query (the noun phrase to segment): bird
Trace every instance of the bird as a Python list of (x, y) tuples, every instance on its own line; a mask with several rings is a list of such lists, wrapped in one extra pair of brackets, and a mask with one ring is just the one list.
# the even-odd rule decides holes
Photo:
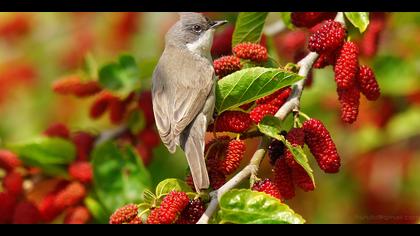
[(216, 80), (211, 53), (211, 49), (215, 30), (228, 21), (214, 21), (200, 13), (190, 12), (181, 12), (178, 20), (165, 35), (165, 48), (154, 70), (152, 78), (152, 97), (153, 109), (157, 128), (160, 138), (170, 153), (174, 153), (178, 145), (184, 151), (192, 176), (196, 192), (209, 188), (210, 183), (204, 155), (205, 141), (205, 135), (208, 124), (212, 123), (215, 104), (215, 92)]

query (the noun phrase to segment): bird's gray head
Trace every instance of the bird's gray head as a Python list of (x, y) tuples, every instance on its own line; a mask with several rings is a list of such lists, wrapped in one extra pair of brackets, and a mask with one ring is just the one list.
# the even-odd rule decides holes
[(188, 47), (188, 45), (199, 44), (201, 45), (198, 47), (206, 46), (205, 44), (211, 44), (207, 46), (211, 46), (214, 30), (216, 28), (221, 25), (225, 24), (228, 21), (214, 21), (203, 15), (199, 13), (189, 12), (179, 13), (180, 19), (168, 32), (166, 36), (166, 43), (169, 43), (179, 47)]

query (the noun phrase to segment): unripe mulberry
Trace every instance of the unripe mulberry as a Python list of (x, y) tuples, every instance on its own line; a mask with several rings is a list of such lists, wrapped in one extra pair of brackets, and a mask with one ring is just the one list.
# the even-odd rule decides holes
[(242, 140), (231, 140), (229, 143), (226, 156), (222, 162), (221, 163), (220, 168), (221, 166), (221, 171), (226, 175), (232, 174), (239, 167), (240, 163), (243, 158), (245, 152), (246, 146), (244, 141)]
[(275, 106), (271, 104), (263, 104), (256, 106), (250, 113), (250, 117), (252, 121), (258, 124), (266, 115), (275, 115), (278, 110), (279, 109)]
[(32, 203), (27, 201), (24, 201), (19, 203), (16, 207), (13, 215), (13, 219), (12, 223), (15, 224), (34, 224), (38, 223), (41, 219), (40, 214), (36, 206)]
[(242, 68), (239, 57), (233, 56), (224, 56), (220, 58), (215, 60), (214, 60), (213, 64), (215, 72), (216, 75), (220, 78), (221, 78), (232, 73), (241, 69)]
[[(242, 133), (249, 129), (251, 125), (251, 120), (249, 114), (239, 111), (226, 111), (221, 114), (218, 117), (216, 121), (216, 125), (215, 130), (217, 132), (227, 132)], [(209, 130), (212, 130), (213, 127), (209, 127)]]
[(78, 206), (73, 208), (72, 208), (67, 211), (64, 220), (64, 224), (85, 224), (89, 222), (91, 217), (89, 210), (86, 207), (82, 206)]
[(328, 19), (332, 19), (336, 13), (334, 12), (292, 12), (291, 15), (291, 23), (297, 27), (305, 27), (310, 28), (322, 21)]
[(280, 195), (285, 199), (290, 199), (294, 197), (295, 195), (295, 191), (290, 167), (287, 164), (285, 158), (278, 158), (276, 162), (273, 169), (274, 173), (274, 177), (273, 181), (278, 188), (280, 192)]
[(120, 224), (127, 223), (136, 217), (138, 213), (138, 208), (136, 204), (128, 204), (116, 210), (110, 217), (109, 224)]
[(357, 80), (359, 87), (360, 91), (364, 94), (367, 99), (372, 101), (378, 99), (380, 95), (380, 89), (375, 77), (374, 73), (371, 68), (363, 65), (359, 67), (359, 71), (357, 76)]
[(338, 51), (336, 62), (334, 66), (335, 80), (339, 89), (347, 89), (354, 85), (356, 80), (356, 76), (359, 68), (358, 58), (359, 50), (356, 44), (352, 42), (345, 42), (341, 49)]
[(159, 215), (159, 208), (155, 208), (154, 210), (153, 208), (148, 216), (146, 223), (149, 224), (161, 224), (159, 220), (158, 213)]
[(279, 190), (277, 186), (269, 179), (265, 179), (254, 183), (253, 187), (252, 185), (252, 190), (260, 192), (263, 192), (276, 198), (281, 199), (281, 195)]
[(318, 163), (319, 167), (327, 173), (335, 173), (339, 171), (340, 165), (340, 158), (335, 145), (328, 131), (322, 122), (318, 120), (314, 119), (309, 119), (303, 123), (303, 127), (305, 134), (305, 142)]
[(270, 104), (274, 106), (278, 109), (286, 102), (290, 95), (292, 91), (293, 90), (289, 87), (286, 87), (279, 90), (274, 93), (262, 98), (259, 99), (255, 102), (259, 105), (264, 104)]
[(350, 124), (357, 120), (358, 115), (359, 111), (360, 99), (360, 92), (356, 85), (351, 87), (352, 88), (342, 90), (338, 89), (337, 90), (338, 95), (340, 104), (341, 104), (341, 120), (345, 122)]
[(90, 133), (81, 131), (80, 132), (74, 133), (71, 138), (76, 147), (77, 157), (75, 158), (79, 161), (88, 161), (90, 153), (93, 148), (95, 140), (96, 139), (94, 135)]
[(338, 22), (331, 20), (326, 20), (322, 25), (315, 33), (310, 36), (309, 40), (308, 49), (311, 51), (316, 52), (320, 54), (326, 52), (330, 52), (340, 47), (343, 43), (344, 39), (346, 35), (346, 32), (343, 26)]
[(44, 132), (45, 135), (51, 137), (59, 137), (64, 139), (68, 139), (70, 136), (70, 131), (66, 125), (61, 123), (57, 123), (50, 125)]
[(101, 88), (99, 82), (95, 81), (82, 81), (80, 77), (76, 75), (72, 75), (72, 76), (65, 77), (58, 80), (54, 81), (52, 87), (54, 91), (54, 92), (65, 95), (70, 94), (74, 95), (78, 97), (84, 97), (93, 95), (101, 91)]
[(93, 174), (92, 169), (92, 167), (90, 163), (85, 161), (77, 161), (79, 162), (75, 162), (70, 165), (68, 171), (71, 177), (78, 181), (79, 181), (86, 184), (91, 183)]
[(0, 168), (2, 168), (6, 170), (7, 171), (11, 171), (17, 167), (21, 166), (22, 163), (21, 162), (17, 155), (8, 150), (0, 150)]
[(72, 182), (64, 188), (64, 189), (57, 193), (54, 203), (55, 207), (59, 209), (64, 209), (75, 205), (81, 201), (83, 200), (83, 199), (86, 195), (86, 189), (81, 183), (77, 182)]
[(197, 200), (190, 200), (188, 204), (182, 212), (175, 223), (178, 224), (196, 224), (205, 211), (205, 207), (203, 202), (199, 199), (195, 199)]
[(171, 191), (168, 195), (164, 197), (159, 208), (158, 215), (159, 222), (163, 224), (169, 224), (174, 223), (179, 215), (189, 203), (189, 199), (185, 192)]
[(258, 62), (262, 62), (267, 61), (268, 57), (267, 49), (259, 44), (247, 42), (245, 43), (241, 43), (236, 45), (233, 49), (234, 54), (239, 58), (244, 59), (248, 59), (252, 61)]
[(3, 180), (3, 186), (5, 190), (14, 195), (17, 196), (21, 194), (23, 190), (23, 178), (21, 174), (15, 171), (11, 171), (13, 172), (8, 173)]

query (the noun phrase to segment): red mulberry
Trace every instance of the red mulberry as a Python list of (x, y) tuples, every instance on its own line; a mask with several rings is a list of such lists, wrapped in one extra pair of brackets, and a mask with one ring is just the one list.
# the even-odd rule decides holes
[(344, 39), (346, 35), (346, 32), (343, 26), (338, 22), (331, 20), (326, 20), (322, 25), (315, 33), (310, 36), (309, 41), (308, 47), (310, 51), (316, 52), (320, 54), (326, 52), (330, 52), (340, 47), (343, 43)]
[(13, 172), (8, 173), (3, 180), (3, 186), (7, 191), (15, 196), (19, 196), (22, 193), (23, 189), (23, 178), (21, 174), (15, 171), (11, 171)]
[(278, 110), (279, 109), (275, 106), (271, 104), (263, 104), (256, 106), (250, 113), (250, 117), (253, 122), (258, 123), (267, 115), (275, 115), (275, 114)]
[(161, 224), (159, 220), (158, 213), (159, 215), (159, 208), (155, 208), (154, 210), (153, 208), (148, 216), (147, 220), (147, 224)]
[(242, 140), (233, 140), (229, 142), (229, 143), (226, 156), (223, 161), (222, 161), (220, 166), (223, 173), (226, 175), (232, 174), (239, 167), (240, 163), (243, 158), (245, 152), (246, 146), (244, 141)]
[(125, 115), (126, 109), (126, 105), (123, 101), (116, 97), (110, 101), (109, 106), (109, 117), (112, 124), (120, 124), (123, 120)]
[(366, 66), (361, 66), (360, 65), (359, 70), (357, 77), (357, 81), (359, 86), (360, 91), (364, 94), (367, 99), (372, 101), (378, 99), (380, 95), (380, 89), (375, 77), (374, 73), (371, 68), (370, 68)]
[(303, 127), (305, 134), (305, 142), (308, 146), (311, 152), (317, 161), (319, 167), (327, 173), (335, 173), (339, 171), (340, 165), (340, 158), (335, 145), (328, 131), (322, 122), (315, 119), (311, 119), (304, 122)]
[(10, 171), (17, 167), (21, 166), (22, 163), (21, 162), (17, 155), (7, 150), (0, 150), (0, 168), (2, 168), (6, 170), (6, 171)]
[(196, 224), (205, 211), (205, 207), (203, 202), (199, 199), (195, 199), (197, 200), (190, 200), (188, 204), (185, 208), (181, 213), (178, 219), (175, 223), (178, 224)]
[(341, 106), (341, 120), (347, 123), (352, 123), (357, 120), (358, 115), (359, 111), (360, 99), (360, 93), (356, 85), (350, 88), (343, 90), (337, 89), (337, 91), (339, 99)]
[(339, 51), (337, 57), (336, 63), (334, 66), (335, 78), (337, 85), (338, 89), (346, 89), (354, 85), (356, 80), (356, 76), (359, 68), (358, 60), (359, 50), (356, 44), (352, 42), (346, 42), (343, 46)]
[(78, 161), (80, 162), (75, 162), (70, 165), (69, 168), (69, 173), (72, 178), (86, 184), (91, 183), (93, 174), (91, 164), (88, 162), (82, 161)]
[(158, 218), (160, 223), (165, 224), (169, 224), (174, 223), (179, 215), (189, 203), (189, 199), (185, 192), (171, 191), (168, 195), (164, 197), (158, 211)]
[(81, 184), (77, 182), (73, 182), (66, 186), (64, 189), (57, 193), (56, 197), (54, 201), (54, 204), (57, 209), (65, 209), (68, 207), (73, 206), (82, 201), (83, 199), (86, 195), (86, 188)]
[(95, 140), (95, 136), (93, 134), (81, 131), (74, 134), (73, 133), (72, 139), (71, 137), (73, 143), (75, 144), (77, 153), (77, 158), (75, 158), (79, 161), (88, 161), (90, 153), (93, 148)]
[(361, 54), (368, 57), (372, 57), (377, 54), (378, 48), (378, 44), (380, 40), (382, 32), (384, 29), (386, 22), (386, 16), (384, 12), (373, 12), (371, 13), (370, 14), (370, 22), (366, 30), (363, 35), (363, 37), (360, 43)]
[(242, 59), (248, 59), (252, 61), (258, 62), (262, 62), (267, 61), (268, 57), (267, 49), (259, 44), (253, 43), (248, 43), (250, 42), (246, 43), (241, 43), (236, 45), (233, 49), (234, 54), (238, 57)]
[(103, 115), (107, 110), (112, 99), (113, 101), (114, 97), (111, 93), (107, 91), (102, 91), (95, 100), (93, 104), (90, 108), (90, 117), (93, 119), (97, 119)]
[(147, 128), (143, 130), (137, 136), (139, 140), (148, 147), (151, 148), (153, 148), (159, 145), (160, 143), (160, 138), (158, 134), (154, 129), (150, 128)]
[[(226, 111), (219, 115), (219, 116), (216, 121), (216, 125), (215, 130), (217, 132), (227, 132), (242, 133), (249, 129), (251, 125), (251, 120), (249, 114), (239, 111)], [(212, 130), (212, 127), (210, 127), (209, 130)]]
[(221, 78), (232, 73), (241, 69), (242, 67), (239, 58), (234, 56), (225, 56), (215, 60), (213, 63), (215, 74), (220, 78)]
[(68, 139), (70, 135), (70, 132), (68, 128), (65, 124), (60, 123), (56, 123), (51, 125), (44, 131), (44, 134), (50, 137), (59, 137), (64, 139)]
[(36, 206), (32, 203), (27, 201), (23, 201), (18, 204), (15, 209), (13, 216), (13, 224), (35, 224), (40, 222), (41, 218), (40, 219), (40, 214)]
[(70, 75), (72, 76), (65, 77), (55, 81), (54, 82), (52, 86), (54, 92), (61, 94), (71, 94), (80, 97), (84, 97), (93, 95), (101, 91), (101, 89), (100, 84), (96, 81), (85, 81), (87, 82), (82, 81), (80, 77), (76, 75)]
[(0, 192), (0, 224), (6, 224), (11, 223), (13, 215), (13, 212), (15, 208), (17, 201), (16, 196), (8, 192)]
[(295, 195), (295, 191), (291, 174), (291, 170), (287, 164), (285, 158), (278, 158), (276, 162), (274, 168), (274, 177), (273, 181), (278, 188), (282, 197), (285, 199), (290, 199), (294, 197)]
[(320, 54), (316, 61), (315, 62), (313, 66), (313, 68), (320, 69), (330, 65), (334, 65), (336, 60), (337, 54), (336, 50), (331, 52), (327, 52)]
[(116, 210), (110, 217), (109, 224), (120, 224), (127, 223), (136, 217), (138, 213), (138, 209), (137, 205), (133, 204), (128, 204)]
[(64, 224), (85, 224), (89, 222), (91, 217), (89, 210), (86, 207), (82, 206), (77, 206), (79, 207), (72, 208), (67, 211), (64, 220)]
[(214, 189), (218, 189), (223, 186), (226, 182), (226, 177), (221, 171), (217, 170), (209, 170), (209, 172), (210, 186)]
[(292, 91), (293, 90), (289, 87), (286, 87), (279, 90), (272, 94), (262, 98), (259, 99), (255, 102), (259, 105), (264, 104), (270, 104), (274, 106), (278, 109), (286, 102), (290, 95)]
[(261, 180), (257, 182), (252, 186), (252, 190), (265, 193), (276, 198), (281, 199), (281, 195), (279, 190), (277, 186), (269, 179), (264, 179), (266, 180)]
[(325, 20), (334, 18), (334, 17), (336, 13), (334, 12), (292, 12), (291, 15), (291, 22), (297, 27), (303, 27), (310, 28), (322, 21)]

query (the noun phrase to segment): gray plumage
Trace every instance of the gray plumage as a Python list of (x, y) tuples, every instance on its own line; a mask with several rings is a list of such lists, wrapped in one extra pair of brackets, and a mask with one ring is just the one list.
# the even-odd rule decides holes
[(176, 146), (180, 146), (184, 150), (192, 175), (196, 190), (209, 188), (209, 180), (204, 157), (204, 138), (207, 127), (212, 118), (215, 101), (215, 78), (210, 51), (215, 26), (223, 24), (223, 22), (215, 22), (197, 13), (180, 13), (181, 19), (167, 32), (165, 49), (154, 71), (152, 85), (152, 97), (154, 113), (159, 134), (163, 142), (171, 153), (176, 152)]

